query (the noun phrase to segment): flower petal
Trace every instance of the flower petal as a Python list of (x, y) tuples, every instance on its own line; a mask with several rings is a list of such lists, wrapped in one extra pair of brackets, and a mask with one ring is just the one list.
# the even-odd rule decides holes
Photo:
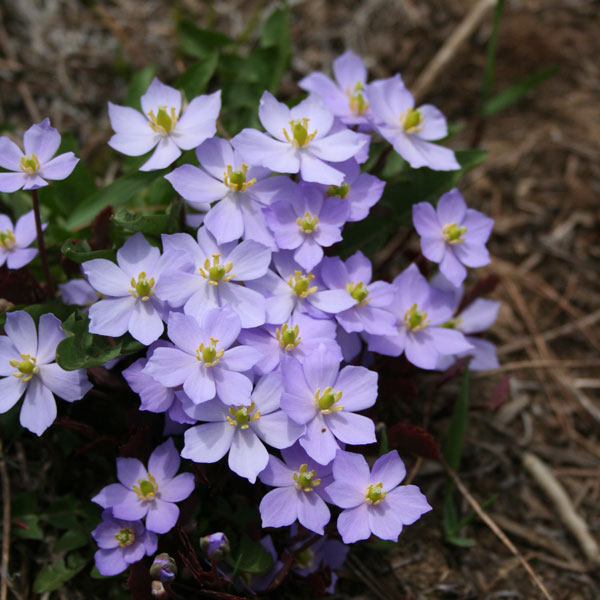
[(102, 294), (109, 296), (117, 297), (129, 295), (130, 284), (130, 280), (127, 273), (123, 271), (120, 267), (111, 261), (104, 259), (93, 259), (82, 264), (82, 269), (91, 286)]
[(208, 423), (189, 428), (184, 434), (185, 444), (181, 454), (182, 458), (187, 458), (200, 463), (213, 463), (218, 461), (229, 451), (234, 437), (235, 429), (226, 422), (220, 422), (216, 423)]
[(305, 426), (297, 424), (289, 418), (287, 414), (282, 411), (277, 411), (260, 417), (258, 421), (251, 423), (251, 427), (262, 440), (270, 446), (280, 449), (292, 446), (296, 441), (305, 431)]
[(298, 521), (306, 528), (320, 535), (324, 535), (324, 527), (329, 521), (331, 516), (330, 512), (325, 503), (318, 494), (313, 493), (299, 492), (297, 495), (297, 507)]
[(219, 90), (211, 94), (196, 96), (188, 105), (172, 133), (172, 136), (176, 144), (183, 150), (189, 150), (195, 148), (216, 133), (216, 123), (221, 107), (221, 91)]
[(272, 490), (265, 495), (261, 501), (259, 506), (262, 522), (262, 527), (282, 527), (290, 525), (297, 519), (297, 511), (298, 495), (294, 486), (288, 487), (283, 487)]
[(18, 378), (12, 376), (13, 368), (11, 368), (11, 373), (6, 377), (0, 379), (0, 414), (7, 412), (19, 401), (25, 391), (27, 386), (21, 382)]
[(6, 333), (19, 352), (23, 354), (28, 354), (33, 357), (36, 357), (38, 346), (38, 338), (35, 324), (32, 317), (25, 311), (19, 310), (13, 312), (7, 313), (6, 318), (5, 329)]
[(42, 382), (38, 377), (34, 377), (28, 385), (24, 400), (22, 406), (20, 416), (20, 421), (21, 425), (39, 436), (52, 424), (57, 414), (56, 402), (52, 393)]
[(88, 380), (85, 369), (80, 369), (73, 371), (67, 371), (63, 369), (56, 363), (49, 364), (40, 365), (39, 376), (43, 384), (61, 399), (71, 402), (81, 399), (93, 386)]
[(339, 516), (337, 522), (337, 528), (345, 544), (350, 544), (360, 540), (369, 539), (371, 532), (369, 526), (368, 509), (367, 504), (363, 503), (355, 507), (343, 511)]
[(245, 429), (235, 426), (235, 434), (231, 446), (228, 459), (228, 464), (231, 470), (240, 476), (246, 478), (251, 483), (255, 483), (257, 475), (267, 466), (269, 456), (266, 449), (263, 444), (251, 428)]
[(23, 138), (25, 154), (29, 156), (35, 154), (42, 165), (50, 160), (50, 159), (57, 151), (61, 141), (61, 137), (58, 131), (50, 125), (50, 120), (47, 118), (38, 124), (32, 125), (24, 134)]
[(180, 502), (190, 496), (194, 489), (195, 483), (193, 474), (189, 473), (181, 473), (159, 488), (160, 496), (161, 499), (169, 502)]
[(56, 157), (41, 166), (39, 173), (42, 178), (52, 180), (63, 180), (71, 174), (80, 160), (76, 157), (73, 152), (67, 152)]
[(158, 143), (152, 155), (139, 169), (141, 171), (151, 171), (165, 168), (169, 166), (181, 156), (181, 151), (171, 136), (166, 136), (160, 138)]
[(0, 173), (0, 192), (7, 193), (12, 193), (22, 188), (25, 184), (27, 180), (27, 176), (23, 173), (19, 172), (13, 173)]
[(372, 484), (382, 483), (382, 489), (387, 492), (397, 487), (404, 478), (406, 474), (405, 466), (398, 454), (397, 450), (393, 450), (378, 458), (372, 469), (370, 480)]
[(166, 533), (174, 527), (179, 517), (179, 509), (177, 505), (173, 503), (164, 501), (160, 499), (156, 499), (149, 508), (145, 523), (147, 530), (157, 533), (162, 534)]
[(101, 300), (90, 307), (89, 312), (90, 322), (89, 329), (90, 333), (94, 333), (116, 337), (123, 335), (128, 329), (130, 314), (134, 307), (136, 301), (131, 295), (119, 298), (110, 298), (105, 300)]
[(163, 84), (159, 79), (155, 77), (146, 91), (141, 97), (140, 100), (143, 112), (146, 116), (152, 110), (156, 116), (160, 107), (165, 107), (169, 115), (173, 107), (177, 116), (181, 109), (181, 92), (174, 88)]
[(2, 136), (0, 139), (0, 167), (21, 174), (20, 161), (23, 156), (23, 153), (19, 147), (11, 140), (7, 136)]

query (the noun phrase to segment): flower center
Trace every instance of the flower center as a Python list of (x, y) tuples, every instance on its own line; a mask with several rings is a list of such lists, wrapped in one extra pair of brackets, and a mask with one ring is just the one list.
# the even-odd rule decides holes
[(0, 246), (6, 250), (12, 250), (14, 247), (16, 242), (14, 234), (10, 228), (4, 231), (0, 231)]
[(321, 483), (321, 479), (317, 478), (315, 469), (308, 471), (308, 464), (302, 464), (299, 469), (299, 472), (294, 472), (293, 474), (294, 484), (297, 489), (306, 492), (310, 492)]
[(21, 157), (20, 162), (20, 167), (23, 172), (29, 175), (32, 175), (38, 172), (40, 168), (40, 163), (35, 153), (33, 153), (29, 156), (25, 156)]
[(313, 140), (317, 133), (317, 129), (311, 133), (308, 133), (308, 124), (309, 118), (304, 117), (301, 119), (293, 120), (289, 120), (291, 136), (285, 128), (283, 129), (283, 133), (287, 141), (296, 147), (303, 147)]
[(150, 117), (149, 125), (155, 132), (159, 133), (163, 136), (167, 136), (176, 126), (178, 120), (178, 116), (175, 107), (170, 107), (170, 115), (167, 111), (167, 105), (163, 105), (159, 107), (158, 114), (154, 114), (154, 110), (150, 110), (148, 113), (149, 119)]
[(459, 329), (462, 321), (462, 317), (455, 317), (448, 320), (448, 321), (441, 325), (441, 327), (449, 329)]
[(249, 181), (246, 180), (246, 176), (248, 168), (248, 164), (242, 163), (241, 169), (235, 170), (232, 169), (232, 165), (226, 165), (226, 170), (224, 173), (223, 183), (233, 192), (244, 192), (249, 187), (256, 183), (256, 178), (254, 178)]
[(364, 86), (362, 82), (356, 82), (353, 90), (347, 89), (346, 91), (349, 101), (349, 105), (351, 110), (354, 114), (359, 116), (364, 114), (369, 108), (369, 105), (366, 101), (364, 97)]
[(310, 548), (306, 548), (306, 549), (302, 551), (296, 555), (296, 564), (302, 569), (308, 569), (314, 567), (315, 557), (315, 553)]
[(431, 322), (428, 320), (426, 320), (427, 312), (420, 312), (418, 308), (416, 302), (405, 312), (404, 319), (405, 326), (412, 331), (416, 331), (422, 329), (427, 326)]
[(359, 282), (355, 283), (350, 282), (346, 284), (346, 289), (350, 294), (359, 304), (359, 305), (364, 306), (369, 303), (368, 297), (369, 293), (367, 288), (363, 282)]
[(447, 224), (442, 227), (442, 233), (445, 241), (452, 245), (459, 244), (465, 241), (465, 237), (461, 237), (467, 232), (467, 228), (464, 226), (458, 226), (455, 222)]
[(150, 473), (148, 473), (148, 479), (138, 479), (138, 484), (131, 487), (137, 495), (140, 500), (145, 501), (153, 501), (156, 497), (158, 490), (158, 485), (154, 476)]
[(290, 328), (287, 323), (276, 329), (276, 337), (284, 351), (289, 351), (297, 347), (301, 340), (299, 333), (299, 327), (297, 324), (293, 327)]
[(383, 483), (379, 482), (375, 485), (371, 484), (367, 487), (366, 496), (366, 502), (369, 504), (378, 504), (386, 497), (386, 492), (382, 490), (382, 484)]
[(203, 267), (200, 267), (200, 273), (204, 278), (208, 279), (208, 283), (211, 285), (218, 286), (219, 282), (229, 282), (235, 274), (229, 274), (233, 266), (233, 262), (229, 262), (224, 265), (220, 264), (220, 253), (212, 254), (212, 266), (209, 258), (206, 258)]
[(148, 301), (154, 294), (153, 288), (155, 284), (155, 279), (152, 277), (148, 279), (146, 273), (143, 271), (138, 274), (137, 282), (133, 276), (130, 282), (131, 288), (128, 290), (134, 298), (139, 298), (143, 301)]
[(298, 217), (296, 221), (302, 232), (309, 234), (314, 232), (317, 227), (319, 220), (318, 216), (311, 213), (307, 211), (303, 217)]
[(400, 123), (406, 133), (411, 134), (417, 133), (423, 130), (424, 126), (423, 122), (424, 118), (420, 110), (411, 108), (410, 107), (407, 111), (400, 116)]
[(201, 343), (196, 350), (196, 357), (198, 361), (202, 361), (205, 367), (211, 367), (217, 364), (224, 353), (224, 349), (217, 350), (216, 345), (219, 340), (215, 338), (211, 337), (208, 345)]
[(315, 402), (315, 406), (320, 410), (322, 414), (330, 414), (344, 409), (343, 405), (336, 405), (342, 397), (342, 391), (333, 392), (333, 388), (329, 386), (324, 389), (322, 395), (319, 387), (314, 394)]
[(114, 536), (117, 541), (119, 546), (124, 547), (129, 546), (133, 544), (135, 540), (135, 535), (134, 531), (130, 528), (124, 528), (114, 535)]
[(292, 289), (295, 294), (303, 298), (315, 292), (318, 288), (315, 286), (310, 287), (310, 282), (314, 279), (314, 275), (311, 273), (303, 274), (300, 270), (295, 270), (294, 275), (290, 275), (287, 283)]
[(256, 405), (253, 401), (250, 406), (229, 406), (229, 416), (225, 417), (228, 423), (233, 426), (240, 426), (241, 429), (247, 429), (249, 426), (249, 422), (258, 420), (260, 417), (260, 411), (256, 409)]
[(350, 188), (349, 183), (343, 182), (340, 186), (330, 185), (326, 191), (326, 195), (330, 197), (335, 196), (339, 197), (343, 199), (346, 198), (349, 192)]
[(23, 383), (33, 379), (31, 378), (39, 372), (39, 368), (36, 364), (36, 358), (28, 354), (20, 354), (21, 360), (17, 359), (10, 360), (9, 364), (18, 370), (12, 374), (15, 378), (20, 378)]

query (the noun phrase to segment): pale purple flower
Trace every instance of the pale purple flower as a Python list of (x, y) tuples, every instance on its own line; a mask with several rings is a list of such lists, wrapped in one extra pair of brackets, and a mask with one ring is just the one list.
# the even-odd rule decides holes
[[(270, 177), (271, 171), (262, 167), (250, 166), (243, 162), (227, 140), (215, 137), (206, 141), (195, 150), (201, 167), (186, 164), (179, 167), (165, 177), (182, 197), (194, 208), (208, 211), (202, 220), (219, 245), (242, 238), (253, 240), (273, 249), (277, 249), (271, 233), (266, 225), (262, 209), (278, 197), (296, 197), (296, 184), (288, 177), (280, 176)], [(209, 203), (214, 203), (211, 209)]]
[(169, 583), (175, 579), (178, 571), (177, 564), (173, 558), (168, 553), (161, 553), (155, 557), (149, 571), (152, 579), (164, 583)]
[(283, 389), (280, 373), (271, 373), (258, 380), (251, 397), (251, 404), (226, 406), (216, 399), (196, 406), (192, 404), (184, 407), (190, 416), (206, 423), (192, 427), (185, 432), (185, 443), (181, 456), (202, 463), (213, 463), (218, 461), (229, 451), (228, 464), (232, 471), (254, 483), (258, 474), (266, 467), (269, 457), (263, 442), (270, 446), (280, 449), (289, 447), (305, 432), (304, 425), (298, 425), (280, 410), (280, 401)]
[(53, 314), (45, 314), (40, 317), (37, 331), (32, 317), (23, 310), (7, 313), (5, 326), (6, 336), (0, 336), (0, 414), (9, 411), (25, 393), (25, 397), (20, 414), (21, 425), (39, 436), (50, 426), (56, 417), (57, 411), (54, 394), (70, 403), (81, 398), (93, 387), (88, 380), (84, 369), (69, 371), (64, 370), (55, 363), (56, 349), (59, 343), (66, 335), (61, 326), (61, 322)]
[(127, 569), (130, 565), (139, 561), (145, 556), (155, 554), (157, 547), (157, 538), (156, 534), (146, 530), (140, 520), (124, 520), (116, 518), (112, 515), (111, 510), (107, 509), (102, 514), (102, 521), (91, 534), (100, 548), (94, 555), (96, 566), (101, 575), (106, 576), (116, 575)]
[(342, 240), (341, 230), (349, 215), (349, 206), (345, 199), (334, 196), (327, 197), (318, 186), (300, 183), (301, 197), (284, 197), (264, 210), (268, 227), (273, 233), (277, 246), (281, 249), (294, 250), (293, 256), (296, 262), (308, 271), (317, 266), (323, 257), (323, 247), (328, 247)]
[(138, 232), (130, 238), (117, 252), (117, 264), (105, 259), (93, 259), (82, 264), (83, 272), (94, 289), (105, 296), (89, 308), (90, 323), (89, 332), (109, 336), (120, 336), (129, 331), (132, 337), (144, 344), (149, 345), (161, 336), (164, 330), (163, 320), (166, 316), (166, 309), (163, 303), (155, 294), (155, 289), (163, 271), (177, 268), (187, 264), (187, 257), (181, 253), (161, 256), (160, 250), (152, 245)]
[(362, 343), (360, 335), (357, 333), (348, 333), (338, 324), (336, 332), (336, 340), (342, 351), (343, 360), (349, 363), (359, 354), (362, 348)]
[(175, 387), (183, 384), (183, 390), (195, 405), (211, 400), (217, 395), (223, 403), (230, 405), (247, 405), (251, 403), (250, 395), (252, 386), (251, 382), (242, 372), (250, 370), (260, 357), (259, 353), (251, 347), (245, 346), (230, 347), (238, 337), (241, 327), (239, 317), (228, 307), (222, 309), (209, 309), (199, 323), (194, 317), (178, 313), (171, 313), (168, 320), (168, 334), (175, 347), (157, 347), (142, 372), (152, 377), (166, 387)]
[(75, 305), (87, 307), (96, 302), (102, 297), (89, 283), (85, 278), (77, 278), (58, 285), (61, 293), (61, 298), (64, 303), (70, 305)]
[(359, 165), (355, 159), (351, 159), (342, 163), (338, 163), (336, 167), (345, 174), (343, 183), (338, 186), (330, 186), (321, 188), (328, 197), (338, 197), (346, 200), (349, 207), (349, 212), (347, 220), (350, 222), (359, 221), (366, 218), (371, 207), (378, 202), (382, 195), (385, 186), (385, 182), (368, 173), (361, 173)]
[(293, 356), (301, 362), (322, 344), (326, 346), (328, 352), (342, 360), (341, 350), (335, 340), (336, 326), (332, 320), (326, 319), (316, 319), (297, 311), (282, 326), (266, 325), (260, 328), (248, 329), (241, 332), (239, 338), (240, 343), (252, 346), (261, 354), (261, 358), (254, 368), (259, 375), (264, 375), (278, 369), (283, 356)]
[(424, 256), (433, 262), (438, 263), (441, 273), (455, 286), (460, 286), (466, 277), (467, 273), (465, 266), (473, 268), (483, 266), (490, 263), (489, 253), (485, 245), (491, 233), (493, 220), (477, 210), (468, 209), (462, 196), (456, 188), (441, 196), (435, 209), (429, 202), (423, 202), (413, 205), (413, 223), (421, 238), (421, 248)]
[(469, 350), (473, 347), (465, 339), (463, 334), (456, 330), (445, 328), (444, 324), (451, 318), (453, 310), (452, 295), (432, 287), (422, 275), (416, 265), (412, 264), (394, 279), (393, 284), (395, 299), (389, 310), (396, 316), (397, 321), (392, 331), (386, 335), (366, 335), (369, 350), (391, 356), (398, 356), (405, 352), (408, 361), (422, 369), (435, 369), (440, 355), (452, 355)]
[(166, 412), (171, 420), (181, 424), (194, 424), (194, 420), (187, 416), (181, 407), (181, 402), (176, 393), (181, 391), (177, 388), (165, 387), (149, 375), (143, 372), (148, 360), (157, 348), (174, 348), (174, 345), (162, 340), (157, 340), (148, 349), (147, 358), (139, 358), (121, 373), (133, 391), (139, 395), (141, 401), (140, 410), (158, 413)]
[(283, 103), (278, 102), (273, 95), (265, 90), (259, 104), (259, 118), (268, 133), (263, 133), (253, 129), (245, 129), (232, 139), (232, 143), (244, 161), (250, 164), (258, 164), (281, 173), (299, 173), (304, 181), (321, 183), (328, 185), (340, 185), (343, 180), (343, 173), (329, 164), (345, 161), (356, 155), (366, 141), (351, 130), (345, 129), (331, 133), (335, 116), (315, 97), (309, 97), (290, 109)]
[(307, 272), (301, 268), (294, 259), (291, 252), (281, 251), (273, 254), (273, 263), (276, 271), (268, 270), (264, 277), (247, 282), (247, 287), (257, 291), (264, 299), (266, 311), (266, 323), (281, 324), (287, 321), (293, 313), (298, 312), (306, 313), (315, 318), (324, 318), (351, 307), (356, 302), (343, 290), (323, 290), (323, 283), (311, 272)]
[(338, 518), (337, 527), (345, 543), (350, 543), (369, 538), (372, 533), (381, 539), (397, 541), (404, 525), (410, 525), (431, 509), (426, 498), (415, 485), (398, 486), (407, 473), (396, 449), (380, 457), (375, 463), (371, 472), (365, 459), (362, 455), (342, 451), (338, 451), (333, 464), (333, 472), (334, 482), (326, 488), (332, 502), (344, 510)]
[(346, 366), (340, 371), (338, 357), (332, 356), (324, 346), (320, 346), (302, 364), (293, 357), (287, 357), (282, 361), (281, 370), (283, 377), (284, 391), (281, 402), (282, 409), (296, 422), (307, 426), (306, 433), (300, 438), (299, 443), (313, 459), (321, 464), (326, 464), (332, 460), (340, 447), (338, 441), (347, 444), (369, 444), (376, 441), (373, 421), (369, 418), (355, 413), (370, 407), (376, 402), (378, 373), (356, 366)]
[(230, 553), (230, 543), (226, 535), (222, 532), (216, 532), (202, 537), (201, 536), (199, 544), (202, 551), (207, 555), (210, 560), (221, 560)]
[(455, 287), (439, 272), (432, 280), (432, 285), (447, 292), (452, 292), (454, 300), (453, 306), (454, 314), (444, 325), (448, 328), (455, 329), (465, 334), (465, 338), (474, 348), (453, 356), (443, 355), (438, 359), (437, 370), (444, 370), (452, 365), (455, 360), (464, 356), (472, 356), (468, 366), (472, 370), (481, 370), (494, 369), (500, 366), (498, 359), (495, 345), (489, 341), (469, 334), (478, 334), (488, 329), (495, 322), (500, 306), (500, 302), (482, 298), (477, 298), (459, 313), (455, 313), (458, 309), (464, 293), (463, 287)]
[(442, 113), (432, 105), (426, 104), (415, 109), (413, 96), (404, 85), (401, 76), (398, 74), (393, 77), (376, 81), (369, 84), (367, 90), (372, 116), (376, 129), (413, 168), (428, 167), (434, 170), (459, 170), (460, 166), (452, 150), (436, 144), (431, 140), (439, 140), (447, 136), (447, 127), (446, 120)]
[(284, 462), (270, 455), (268, 464), (259, 476), (260, 480), (267, 485), (275, 487), (262, 498), (259, 508), (263, 527), (281, 527), (290, 525), (297, 521), (306, 528), (319, 534), (323, 534), (325, 525), (330, 521), (330, 512), (325, 503), (329, 499), (324, 490), (332, 480), (330, 464), (323, 465), (316, 462), (297, 444), (281, 451)]
[(11, 173), (0, 173), (0, 192), (11, 193), (22, 188), (26, 190), (37, 189), (48, 185), (47, 180), (63, 180), (71, 174), (79, 160), (72, 152), (63, 153), (53, 158), (58, 149), (61, 139), (59, 132), (50, 125), (50, 120), (47, 118), (38, 124), (32, 125), (25, 133), (23, 138), (24, 154), (17, 145), (7, 137), (0, 137), (0, 167), (7, 169)]
[(271, 258), (271, 250), (265, 246), (252, 240), (245, 240), (238, 244), (234, 242), (218, 245), (206, 228), (202, 226), (197, 235), (198, 243), (190, 235), (183, 233), (162, 236), (165, 256), (182, 252), (192, 264), (192, 272), (182, 268), (173, 267), (163, 276), (157, 286), (157, 296), (176, 308), (183, 306), (184, 312), (201, 320), (208, 310), (229, 304), (238, 315), (244, 328), (261, 326), (265, 321), (265, 300), (261, 294), (248, 287), (239, 284), (263, 277), (267, 271)]
[(331, 289), (345, 290), (348, 295), (354, 300), (354, 305), (350, 308), (335, 315), (336, 320), (347, 333), (365, 332), (377, 335), (384, 335), (390, 333), (396, 323), (396, 317), (387, 310), (394, 300), (394, 289), (389, 283), (381, 281), (371, 282), (372, 274), (372, 265), (362, 252), (358, 251), (344, 262), (338, 257), (325, 257), (321, 263), (319, 273), (325, 285)]
[(221, 106), (221, 92), (199, 96), (193, 99), (181, 115), (181, 92), (164, 84), (155, 78), (141, 98), (142, 113), (130, 107), (116, 105), (109, 102), (108, 106), (111, 125), (115, 132), (108, 143), (113, 149), (130, 156), (141, 156), (156, 147), (151, 157), (140, 168), (143, 172), (167, 167), (181, 155), (181, 150), (193, 149), (215, 134), (217, 120)]
[[(6, 263), (7, 269), (18, 269), (29, 263), (37, 254), (37, 248), (29, 248), (30, 244), (36, 239), (36, 231), (35, 218), (33, 210), (19, 218), (14, 227), (10, 218), (4, 214), (0, 214), (0, 267)], [(44, 230), (47, 224), (43, 224)]]
[(335, 81), (320, 72), (314, 72), (303, 78), (298, 84), (300, 88), (317, 95), (329, 110), (344, 123), (348, 125), (368, 125), (368, 116), (369, 106), (366, 87), (367, 71), (362, 59), (349, 50), (347, 51), (333, 61), (333, 70)]
[(147, 469), (137, 458), (117, 458), (117, 476), (120, 483), (111, 484), (103, 488), (92, 500), (104, 508), (111, 508), (114, 516), (119, 519), (134, 521), (146, 518), (145, 524), (148, 531), (163, 534), (174, 528), (179, 516), (179, 509), (176, 503), (185, 500), (194, 490), (194, 476), (190, 473), (183, 473), (176, 475), (180, 465), (180, 457), (171, 437), (155, 449), (150, 456)]

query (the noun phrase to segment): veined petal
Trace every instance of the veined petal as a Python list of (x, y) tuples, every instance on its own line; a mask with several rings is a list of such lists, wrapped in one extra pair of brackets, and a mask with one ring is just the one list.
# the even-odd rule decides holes
[(319, 159), (331, 162), (341, 162), (349, 159), (355, 156), (366, 142), (349, 129), (345, 129), (310, 143), (310, 152)]
[(248, 328), (257, 327), (264, 324), (266, 319), (266, 310), (264, 297), (260, 294), (252, 289), (229, 282), (219, 287), (221, 305), (229, 304), (239, 317), (243, 328)]
[(145, 115), (152, 111), (157, 114), (160, 107), (165, 106), (169, 114), (172, 106), (175, 110), (175, 114), (179, 115), (181, 108), (181, 92), (172, 87), (163, 84), (159, 79), (155, 77), (146, 91), (140, 98), (142, 109)]
[(270, 249), (252, 240), (245, 240), (235, 247), (226, 260), (233, 262), (234, 281), (244, 281), (256, 279), (265, 275), (267, 271), (271, 258), (271, 253)]
[(25, 395), (20, 414), (20, 422), (22, 426), (39, 436), (51, 425), (56, 417), (57, 411), (55, 399), (51, 391), (43, 383), (38, 377), (34, 377), (28, 385)]
[(340, 402), (344, 406), (346, 411), (358, 411), (366, 409), (375, 404), (377, 396), (377, 391), (378, 373), (359, 366), (346, 366), (340, 372), (335, 385), (335, 389), (342, 392), (342, 398)]
[(353, 445), (368, 444), (376, 442), (375, 430), (373, 421), (368, 417), (343, 410), (325, 416), (325, 421), (335, 437), (344, 443)]
[(25, 311), (20, 310), (11, 312), (6, 315), (5, 331), (11, 341), (20, 353), (27, 354), (36, 357), (38, 346), (38, 337), (35, 324), (32, 317)]
[(40, 365), (39, 377), (44, 385), (60, 398), (70, 402), (75, 401), (80, 399), (92, 388), (92, 384), (88, 381), (86, 373), (84, 369), (80, 369), (73, 371), (67, 371), (63, 369), (56, 363)]
[(305, 427), (291, 420), (285, 412), (281, 411), (276, 411), (270, 414), (261, 415), (259, 419), (251, 424), (251, 427), (260, 438), (268, 445), (280, 449), (292, 446), (305, 431)]
[(139, 171), (148, 171), (162, 169), (169, 166), (181, 156), (181, 151), (171, 136), (164, 136), (166, 137), (161, 137), (151, 157), (140, 167)]
[(186, 200), (191, 203), (211, 203), (224, 197), (229, 191), (223, 183), (207, 174), (204, 170), (189, 164), (184, 164), (165, 176), (177, 192)]
[(123, 335), (128, 330), (130, 315), (134, 308), (136, 301), (131, 295), (119, 298), (111, 298), (99, 301), (92, 305), (89, 310), (90, 323), (89, 328), (90, 333), (94, 333), (116, 337)]
[(262, 522), (262, 527), (281, 527), (290, 525), (297, 519), (297, 491), (293, 485), (288, 487), (283, 487), (272, 490), (263, 497), (259, 506)]
[(101, 293), (108, 296), (117, 297), (129, 295), (129, 290), (131, 286), (129, 277), (117, 264), (105, 259), (93, 259), (82, 264), (82, 269), (92, 287)]
[(297, 505), (298, 521), (306, 528), (318, 534), (323, 535), (324, 531), (324, 527), (329, 521), (331, 516), (330, 512), (322, 498), (314, 492), (310, 493), (300, 492), (297, 495)]
[(237, 426), (231, 426), (235, 431), (228, 458), (228, 464), (231, 470), (240, 476), (246, 478), (251, 483), (255, 483), (257, 475), (267, 466), (269, 456), (264, 446), (252, 428), (245, 429), (243, 430)]
[(216, 123), (221, 107), (221, 91), (219, 90), (211, 94), (195, 97), (188, 105), (178, 122), (172, 136), (176, 144), (183, 150), (189, 150), (198, 146), (216, 133)]
[(173, 503), (164, 501), (158, 497), (154, 502), (150, 504), (145, 522), (147, 530), (157, 533), (162, 534), (166, 533), (174, 527), (179, 517), (179, 509), (177, 505)]
[(300, 165), (300, 171), (303, 181), (319, 183), (326, 185), (339, 185), (343, 182), (344, 176), (342, 172), (329, 165), (319, 158), (311, 153), (314, 141), (308, 149), (299, 153)]
[(12, 173), (0, 173), (0, 192), (7, 193), (11, 193), (16, 191), (22, 188), (25, 184), (27, 180), (27, 176), (23, 173), (19, 172)]
[(231, 426), (226, 422), (219, 422), (217, 423), (208, 423), (192, 427), (185, 432), (185, 444), (181, 454), (182, 458), (187, 458), (200, 463), (214, 463), (221, 459), (229, 450), (231, 446), (235, 432), (235, 427)]
[(115, 133), (108, 142), (108, 145), (117, 151), (128, 156), (140, 156), (147, 153), (156, 146), (161, 139), (160, 134), (155, 132), (148, 126), (148, 131), (144, 130), (139, 133)]
[(289, 122), (292, 118), (290, 109), (284, 103), (277, 101), (275, 97), (269, 92), (265, 91), (260, 99), (259, 108), (259, 118), (263, 126), (272, 136), (281, 141), (286, 141), (283, 130), (289, 128)]
[[(32, 209), (17, 220), (14, 231), (18, 247), (24, 248), (30, 245), (36, 238), (37, 233), (36, 228), (34, 211)], [(43, 224), (43, 228), (45, 229), (45, 224)]]
[(5, 377), (0, 379), (0, 414), (7, 412), (18, 402), (27, 388), (27, 385), (22, 383), (18, 378), (12, 376), (12, 372), (14, 372), (14, 368), (11, 368), (11, 372)]
[(67, 336), (62, 329), (60, 320), (51, 313), (48, 313), (40, 316), (38, 327), (39, 331), (38, 340), (38, 346), (36, 356), (38, 365), (44, 365), (51, 362), (55, 362), (56, 348), (59, 342)]
[(287, 142), (282, 142), (254, 129), (244, 129), (232, 139), (232, 144), (241, 157), (243, 161), (249, 164), (261, 165), (280, 173), (298, 173), (300, 166), (299, 153), (297, 149)]
[(255, 348), (248, 346), (239, 346), (226, 350), (218, 365), (228, 370), (240, 372), (250, 370), (260, 359), (260, 354)]
[(116, 133), (128, 135), (135, 137), (147, 137), (149, 133), (159, 135), (150, 128), (150, 123), (147, 117), (137, 110), (131, 107), (123, 106), (108, 102), (108, 113), (112, 128)]
[(0, 167), (11, 171), (20, 172), (20, 161), (23, 156), (23, 153), (19, 147), (11, 140), (5, 136), (0, 136)]
[(369, 527), (368, 508), (366, 502), (353, 508), (345, 510), (339, 515), (337, 523), (338, 530), (345, 544), (350, 544), (360, 540), (369, 539), (371, 532)]
[(170, 502), (179, 502), (190, 496), (193, 491), (195, 486), (194, 477), (192, 473), (181, 473), (165, 484), (160, 489), (160, 495), (161, 499)]
[(220, 244), (233, 241), (239, 239), (242, 235), (244, 231), (244, 223), (240, 206), (230, 196), (225, 196), (210, 209), (205, 217), (205, 225), (218, 242)]
[(246, 376), (240, 373), (223, 369), (215, 369), (214, 373), (217, 395), (222, 402), (227, 405), (250, 405), (251, 401), (252, 382)]
[(60, 155), (54, 158), (41, 166), (39, 173), (42, 178), (52, 180), (63, 180), (69, 176), (73, 171), (79, 160), (71, 151)]
[(322, 415), (319, 413), (307, 426), (306, 434), (298, 440), (300, 444), (311, 458), (320, 464), (325, 465), (332, 461), (340, 447), (328, 425)]
[(155, 448), (150, 457), (148, 463), (148, 471), (153, 474), (157, 481), (162, 492), (162, 485), (173, 478), (179, 469), (180, 463), (180, 457), (172, 438), (170, 438)]
[(403, 462), (399, 456), (397, 450), (393, 450), (378, 458), (373, 466), (370, 479), (370, 483), (376, 484), (382, 482), (382, 488), (386, 493), (398, 486), (404, 478), (406, 474), (406, 470)]
[(38, 124), (32, 125), (24, 134), (23, 138), (25, 154), (29, 155), (35, 154), (42, 165), (48, 161), (56, 152), (60, 144), (61, 137), (58, 131), (50, 125), (50, 120), (47, 118)]
[(193, 356), (182, 351), (176, 348), (157, 348), (147, 363), (142, 372), (152, 377), (166, 387), (174, 387), (183, 384), (193, 370), (200, 368), (197, 359)]

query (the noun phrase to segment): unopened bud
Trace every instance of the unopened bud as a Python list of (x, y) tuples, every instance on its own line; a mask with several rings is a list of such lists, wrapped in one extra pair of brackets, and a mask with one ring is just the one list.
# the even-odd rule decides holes
[(161, 600), (168, 598), (168, 594), (164, 587), (162, 582), (158, 581), (153, 581), (151, 585), (151, 593), (152, 597)]
[(150, 569), (150, 573), (151, 577), (159, 582), (167, 583), (173, 581), (177, 574), (178, 569), (175, 560), (166, 553), (163, 553), (156, 556)]
[(221, 560), (230, 553), (230, 546), (229, 541), (225, 534), (221, 532), (217, 532), (200, 538), (200, 547), (207, 555), (210, 560)]

